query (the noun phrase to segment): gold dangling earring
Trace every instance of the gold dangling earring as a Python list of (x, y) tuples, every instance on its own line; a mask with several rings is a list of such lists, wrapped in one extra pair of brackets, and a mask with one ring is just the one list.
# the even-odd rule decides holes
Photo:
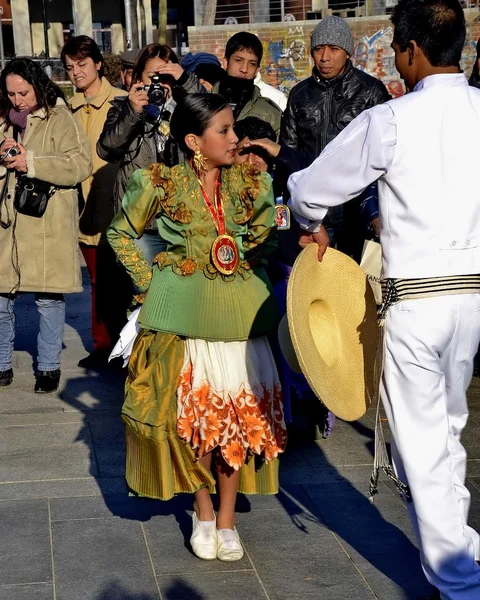
[(207, 170), (207, 160), (202, 154), (198, 147), (195, 151), (193, 158), (193, 169), (197, 177), (200, 178)]

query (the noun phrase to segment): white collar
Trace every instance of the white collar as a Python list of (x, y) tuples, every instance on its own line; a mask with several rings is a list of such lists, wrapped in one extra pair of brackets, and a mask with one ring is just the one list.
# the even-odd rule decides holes
[(460, 85), (468, 85), (468, 82), (466, 78), (464, 72), (460, 73), (456, 73), (436, 74), (428, 76), (419, 81), (414, 88), (413, 91), (419, 91), (422, 89), (431, 87), (439, 85), (455, 86)]

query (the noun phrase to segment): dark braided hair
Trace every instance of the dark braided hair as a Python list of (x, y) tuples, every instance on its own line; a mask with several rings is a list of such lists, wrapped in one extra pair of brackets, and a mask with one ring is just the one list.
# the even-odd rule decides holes
[(9, 112), (12, 107), (8, 94), (6, 80), (9, 75), (18, 75), (30, 84), (34, 89), (37, 101), (38, 108), (46, 111), (48, 119), (50, 111), (56, 104), (58, 97), (65, 102), (65, 97), (60, 87), (51, 81), (39, 64), (27, 58), (15, 58), (7, 63), (0, 75), (0, 120), (5, 121), (5, 128), (8, 128), (11, 124), (9, 117)]

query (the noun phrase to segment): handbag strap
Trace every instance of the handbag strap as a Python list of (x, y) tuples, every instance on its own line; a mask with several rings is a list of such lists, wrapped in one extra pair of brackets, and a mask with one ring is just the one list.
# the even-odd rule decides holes
[[(7, 196), (11, 172), (8, 168), (7, 173), (5, 178), (5, 182), (2, 189), (0, 196), (0, 226), (4, 229), (8, 229), (12, 224), (8, 208), (6, 204), (6, 196)], [(18, 128), (15, 126), (13, 126), (13, 138), (17, 143), (18, 139)], [(6, 211), (6, 220), (4, 220), (2, 215), (4, 206)]]

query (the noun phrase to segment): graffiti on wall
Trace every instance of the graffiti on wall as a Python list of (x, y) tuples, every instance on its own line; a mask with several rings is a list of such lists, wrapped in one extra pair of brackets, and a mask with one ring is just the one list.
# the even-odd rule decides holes
[(280, 41), (272, 41), (267, 44), (265, 49), (266, 61), (266, 65), (265, 72), (270, 83), (281, 90), (286, 93), (298, 82), (308, 76), (308, 55), (303, 26), (295, 26), (288, 29), (284, 40)]
[(391, 47), (393, 36), (393, 30), (391, 26), (373, 33), (371, 36), (366, 35), (359, 38), (355, 38), (354, 53), (352, 59), (356, 67), (372, 75), (377, 77), (383, 81), (392, 97), (397, 97), (403, 95), (405, 88), (395, 67), (395, 60), (393, 51)]

